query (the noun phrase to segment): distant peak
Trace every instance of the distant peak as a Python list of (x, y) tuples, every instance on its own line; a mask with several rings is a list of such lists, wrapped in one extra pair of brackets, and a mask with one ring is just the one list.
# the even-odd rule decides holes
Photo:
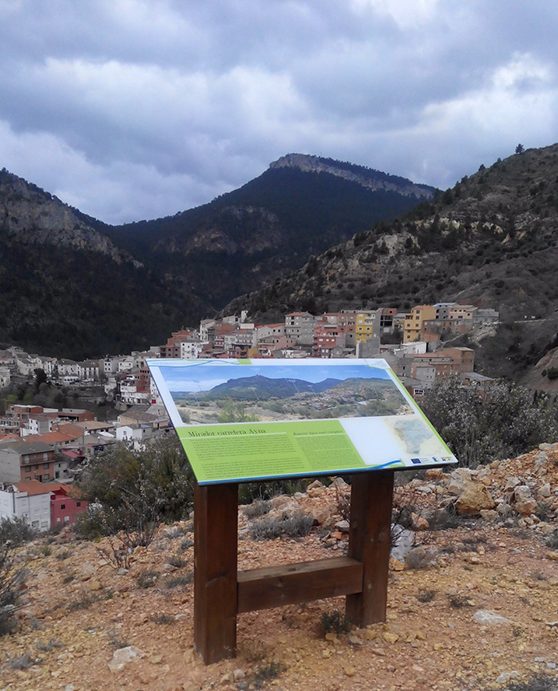
[(324, 160), (315, 155), (296, 153), (288, 153), (271, 163), (270, 162), (269, 168), (298, 167), (318, 162)]
[(307, 173), (326, 173), (360, 185), (372, 191), (383, 191), (396, 192), (405, 196), (412, 196), (422, 199), (431, 199), (436, 191), (433, 187), (415, 183), (408, 179), (392, 175), (364, 166), (314, 155), (297, 153), (290, 153), (281, 157), (269, 165), (269, 170), (280, 169), (295, 169)]

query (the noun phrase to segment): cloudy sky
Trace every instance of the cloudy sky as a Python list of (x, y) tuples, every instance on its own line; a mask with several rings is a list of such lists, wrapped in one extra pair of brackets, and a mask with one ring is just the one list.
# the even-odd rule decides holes
[(110, 223), (163, 216), (200, 204), (261, 174), (271, 161), (288, 152), (312, 153), (351, 161), (444, 188), (480, 166), (512, 153), (518, 141), (531, 148), (558, 141), (558, 4), (549, 0), (147, 0), (0, 0), (0, 165), (32, 181), (82, 210)]

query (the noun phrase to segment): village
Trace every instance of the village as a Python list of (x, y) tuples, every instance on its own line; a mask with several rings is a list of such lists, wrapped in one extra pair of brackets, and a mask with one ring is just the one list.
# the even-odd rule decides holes
[(98, 360), (75, 361), (29, 354), (14, 346), (0, 351), (0, 389), (39, 376), (56, 386), (102, 394), (113, 406), (114, 420), (100, 420), (89, 408), (59, 408), (16, 402), (8, 405), (0, 418), (0, 518), (23, 518), (34, 528), (44, 531), (74, 523), (78, 515), (87, 510), (87, 505), (74, 490), (73, 483), (89, 460), (117, 443), (125, 443), (134, 450), (141, 450), (149, 440), (170, 434), (170, 422), (146, 363), (148, 358), (384, 358), (417, 400), (441, 378), (453, 375), (460, 378), (463, 386), (483, 387), (491, 379), (474, 371), (474, 349), (451, 345), (451, 341), (465, 335), (472, 336), (494, 332), (499, 319), (497, 310), (456, 303), (438, 303), (433, 305), (419, 305), (404, 313), (390, 307), (373, 310), (347, 310), (315, 316), (307, 312), (290, 312), (281, 323), (259, 324), (248, 321), (246, 313), (201, 321), (198, 328), (182, 329), (171, 334), (165, 344), (127, 355), (109, 355)]

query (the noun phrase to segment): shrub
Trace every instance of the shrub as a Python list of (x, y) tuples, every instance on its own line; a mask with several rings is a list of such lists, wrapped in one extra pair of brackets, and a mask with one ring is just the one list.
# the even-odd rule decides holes
[(556, 677), (552, 675), (541, 674), (537, 674), (524, 681), (510, 683), (505, 687), (505, 691), (556, 691)]
[(252, 503), (256, 500), (266, 500), (278, 495), (292, 495), (297, 492), (304, 492), (311, 480), (307, 479), (286, 479), (264, 482), (242, 483), (239, 487), (239, 504), (243, 505)]
[(463, 521), (456, 513), (453, 503), (443, 509), (437, 509), (428, 516), (428, 521), (430, 530), (446, 530), (458, 527)]
[(252, 684), (255, 689), (260, 689), (270, 681), (277, 678), (280, 674), (286, 670), (285, 665), (279, 662), (272, 661), (257, 668), (254, 674)]
[(35, 644), (35, 648), (40, 652), (51, 652), (57, 649), (63, 648), (65, 646), (61, 642), (56, 639), (51, 639), (47, 642), (42, 642), (40, 641)]
[(451, 607), (458, 609), (465, 607), (470, 606), (470, 600), (468, 596), (460, 594), (449, 594), (448, 597), (448, 601)]
[(166, 561), (167, 561), (167, 563), (176, 568), (180, 568), (184, 567), (187, 563), (187, 561), (180, 556), (175, 554), (168, 557)]
[(0, 548), (0, 636), (13, 630), (15, 625), (14, 620), (14, 614), (20, 606), (20, 589), (24, 581), (25, 573), (22, 568), (16, 569), (14, 565), (11, 542), (5, 542)]
[(299, 512), (289, 516), (284, 514), (280, 516), (266, 516), (258, 520), (254, 521), (251, 527), (251, 534), (254, 540), (269, 539), (273, 539), (279, 537), (301, 537), (307, 535), (310, 531), (313, 524), (313, 520), (312, 516)]
[(33, 539), (37, 536), (37, 532), (21, 518), (17, 517), (13, 519), (3, 518), (0, 521), (0, 544), (4, 544), (10, 542), (13, 547), (19, 546)]
[(432, 601), (435, 597), (437, 591), (430, 589), (423, 589), (418, 592), (417, 596), (417, 600), (422, 603), (427, 603)]
[(109, 535), (108, 546), (99, 548), (99, 552), (115, 568), (129, 568), (135, 547), (150, 545), (161, 521), (173, 521), (184, 517), (191, 508), (193, 496), (193, 483), (191, 471), (175, 438), (153, 441), (144, 451), (134, 454), (123, 444), (118, 444), (109, 451), (94, 458), (86, 469), (80, 481), (80, 488), (85, 496), (92, 504), (87, 515), (81, 518), (77, 525), (77, 532), (83, 537), (95, 538)]
[(348, 632), (350, 629), (350, 625), (343, 614), (337, 610), (322, 613), (321, 624), (322, 635), (329, 633), (333, 633), (340, 634)]
[(91, 536), (114, 534), (121, 530), (137, 533), (137, 544), (145, 544), (153, 526), (162, 521), (175, 521), (185, 517), (191, 509), (193, 498), (193, 477), (189, 466), (175, 438), (152, 441), (143, 452), (133, 453), (123, 444), (117, 444), (110, 450), (94, 458), (85, 470), (79, 482), (84, 497), (96, 506), (80, 527), (82, 535), (90, 532)]
[(60, 561), (62, 561), (70, 557), (72, 554), (71, 550), (66, 549), (61, 551), (56, 554), (56, 559)]
[(558, 529), (556, 529), (546, 538), (545, 542), (547, 546), (552, 549), (558, 549)]
[(163, 613), (160, 613), (153, 615), (152, 620), (155, 624), (166, 625), (176, 622), (175, 618), (171, 615)]
[(22, 655), (8, 660), (8, 665), (11, 669), (23, 671), (28, 669), (39, 662), (39, 660), (30, 656), (30, 655), (26, 653)]
[(193, 579), (193, 573), (189, 571), (189, 573), (178, 576), (171, 577), (167, 578), (164, 582), (164, 587), (168, 589), (187, 585), (191, 583)]
[(246, 504), (243, 508), (244, 515), (250, 519), (262, 516), (268, 513), (271, 509), (271, 505), (269, 501), (257, 499), (250, 504)]
[(71, 612), (89, 608), (95, 603), (110, 599), (112, 598), (113, 594), (111, 590), (108, 590), (103, 593), (82, 593), (74, 600), (67, 604), (67, 610)]
[(121, 638), (116, 630), (113, 629), (107, 632), (108, 642), (112, 649), (116, 650), (127, 647), (131, 644), (124, 639)]
[(431, 421), (463, 465), (473, 467), (496, 459), (517, 456), (542, 442), (558, 439), (558, 409), (548, 396), (536, 394), (521, 386), (510, 383), (494, 382), (482, 392), (462, 387), (458, 378), (450, 377), (440, 381), (425, 396), (423, 406)]
[(159, 576), (158, 572), (151, 570), (147, 570), (142, 572), (137, 576), (136, 581), (139, 587), (144, 589), (149, 588), (154, 586)]

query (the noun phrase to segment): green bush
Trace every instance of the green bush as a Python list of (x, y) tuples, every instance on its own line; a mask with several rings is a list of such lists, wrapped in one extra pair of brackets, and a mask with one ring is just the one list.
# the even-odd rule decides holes
[(20, 593), (24, 578), (24, 570), (21, 568), (15, 568), (13, 557), (13, 545), (9, 542), (4, 542), (0, 547), (0, 636), (10, 632), (15, 628), (15, 620), (14, 615), (20, 605)]
[(92, 505), (88, 513), (79, 519), (75, 530), (83, 537), (90, 538), (115, 534), (122, 531), (139, 535), (137, 544), (144, 544), (160, 521), (170, 522), (179, 520), (188, 515), (193, 503), (193, 475), (176, 438), (155, 440), (142, 451), (134, 453), (123, 444), (117, 444), (110, 450), (92, 459), (79, 481), (79, 486), (84, 496)]
[(14, 547), (19, 546), (33, 539), (37, 536), (37, 532), (22, 518), (17, 517), (13, 519), (4, 518), (0, 520), (0, 545), (8, 542)]
[(322, 635), (329, 633), (341, 634), (350, 631), (350, 625), (343, 614), (338, 610), (336, 610), (322, 613), (321, 624)]
[(440, 381), (424, 396), (423, 407), (427, 415), (442, 437), (448, 444), (462, 465), (472, 467), (499, 459), (516, 456), (529, 450), (543, 442), (551, 442), (558, 439), (558, 405), (549, 397), (540, 393), (535, 393), (514, 383), (493, 382), (485, 389), (479, 390), (462, 387), (459, 378), (449, 377)]
[(250, 529), (252, 537), (256, 540), (267, 539), (273, 539), (279, 537), (301, 537), (307, 535), (310, 531), (313, 524), (313, 520), (312, 516), (299, 512), (289, 516), (285, 515), (279, 516), (271, 516), (267, 515), (260, 519), (254, 521)]

